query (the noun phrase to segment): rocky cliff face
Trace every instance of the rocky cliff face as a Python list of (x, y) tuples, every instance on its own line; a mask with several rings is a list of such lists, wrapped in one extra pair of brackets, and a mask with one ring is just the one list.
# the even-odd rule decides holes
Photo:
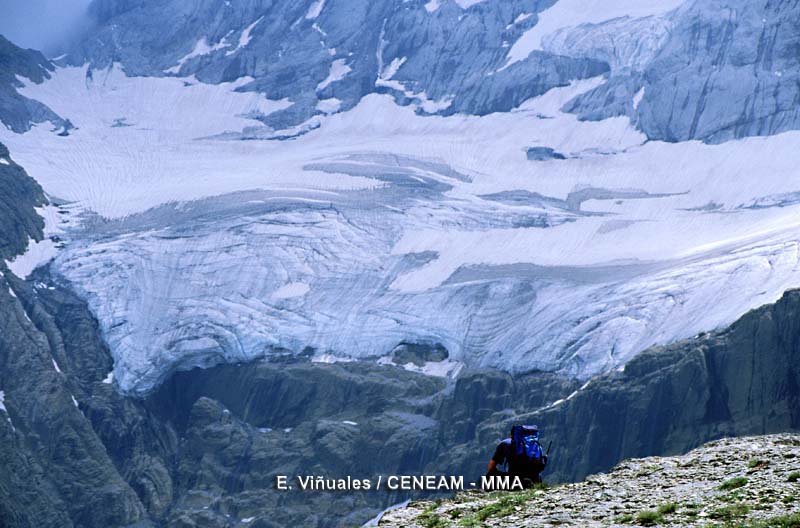
[(765, 136), (799, 128), (800, 116), (797, 109), (798, 91), (798, 57), (795, 51), (798, 41), (798, 5), (791, 2), (757, 1), (711, 1), (700, 0), (686, 3), (667, 16), (617, 20), (561, 31), (548, 40), (547, 50), (574, 56), (595, 57), (612, 64), (613, 72), (608, 82), (571, 102), (567, 108), (585, 119), (602, 119), (615, 115), (629, 115), (649, 138), (668, 141), (701, 140), (714, 143), (750, 136)]
[(23, 168), (14, 163), (7, 148), (0, 142), (0, 184), (4, 190), (0, 197), (0, 225), (4, 226), (0, 234), (0, 260), (6, 260), (24, 252), (30, 239), (38, 241), (43, 239), (44, 220), (36, 213), (35, 208), (44, 205), (47, 201), (41, 188), (32, 178), (28, 177)]
[(553, 3), (524, 0), (500, 2), (407, 2), (355, 0), (306, 0), (289, 4), (260, 1), (242, 2), (136, 2), (105, 0), (93, 3), (91, 10), (96, 25), (70, 55), (69, 62), (78, 65), (88, 61), (97, 69), (118, 61), (131, 75), (195, 75), (201, 82), (228, 82), (248, 75), (253, 81), (242, 89), (264, 91), (271, 99), (290, 99), (293, 105), (262, 120), (274, 129), (296, 125), (331, 109), (348, 110), (368, 93), (390, 93), (402, 104), (415, 104), (421, 113), (486, 113), (511, 110), (525, 100), (573, 80), (603, 74), (609, 67), (598, 60), (559, 56), (542, 52), (504, 69), (508, 46), (537, 22), (536, 13)]
[(463, 494), (450, 501), (422, 502), (389, 512), (379, 521), (378, 526), (428, 527), (467, 526), (514, 526), (571, 525), (595, 527), (606, 526), (713, 526), (792, 527), (800, 525), (800, 484), (797, 460), (800, 455), (800, 437), (796, 435), (773, 435), (722, 440), (710, 443), (681, 456), (665, 458), (657, 457), (627, 460), (614, 467), (608, 474), (593, 475), (580, 483), (512, 493), (504, 492)]
[(29, 130), (32, 124), (50, 122), (55, 128), (67, 131), (71, 126), (42, 103), (25, 97), (19, 94), (16, 89), (23, 85), (17, 76), (22, 77), (36, 83), (40, 83), (49, 77), (54, 68), (53, 64), (49, 61), (38, 51), (21, 49), (0, 35), (0, 122), (13, 131), (19, 133)]
[(137, 2), (102, 0), (91, 6), (95, 26), (68, 59), (76, 65), (88, 60), (98, 69), (119, 61), (133, 75), (196, 75), (200, 81), (218, 83), (250, 75), (254, 81), (244, 89), (262, 91), (274, 99), (289, 98), (294, 105), (263, 120), (272, 127), (294, 126), (332, 107), (346, 111), (365, 95), (376, 91), (392, 93), (402, 104), (415, 103), (423, 113), (485, 113), (510, 110), (526, 99), (572, 80), (608, 73), (608, 81), (565, 107), (590, 121), (628, 114), (649, 138), (670, 141), (697, 139), (710, 142), (773, 134), (799, 128), (797, 73), (798, 6), (791, 2), (694, 0), (674, 3), (679, 8), (661, 15), (612, 17), (604, 22), (569, 25), (542, 35), (542, 46), (517, 60), (509, 60), (509, 48), (521, 41), (555, 2), (509, 1), (505, 2), (417, 1), (412, 2), (309, 0), (288, 5), (265, 2)]

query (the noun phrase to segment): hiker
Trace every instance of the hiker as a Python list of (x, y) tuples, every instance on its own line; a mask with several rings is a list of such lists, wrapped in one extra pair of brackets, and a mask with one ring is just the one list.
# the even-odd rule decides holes
[(488, 465), (487, 477), (507, 475), (511, 477), (521, 477), (524, 487), (528, 488), (542, 481), (540, 475), (547, 463), (547, 456), (544, 452), (539, 442), (539, 431), (537, 425), (513, 425), (509, 437), (499, 443)]

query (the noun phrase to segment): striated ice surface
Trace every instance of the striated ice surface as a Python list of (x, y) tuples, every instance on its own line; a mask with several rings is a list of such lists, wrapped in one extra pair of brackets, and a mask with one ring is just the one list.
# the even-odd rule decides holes
[[(92, 73), (79, 68), (58, 68), (49, 81), (20, 88), (21, 93), (70, 118), (76, 128), (64, 138), (39, 125), (22, 135), (0, 129), (0, 139), (50, 195), (65, 199), (82, 224), (65, 228), (66, 246), (57, 253), (52, 267), (87, 299), (115, 356), (113, 379), (126, 391), (148, 391), (175, 368), (295, 354), (326, 362), (357, 360), (385, 362), (398, 344), (442, 345), (449, 357), (416, 368), (434, 375), (448, 375), (465, 366), (522, 371), (541, 368), (584, 378), (621, 365), (646, 346), (671, 341), (728, 324), (750, 308), (776, 300), (786, 288), (800, 284), (800, 192), (793, 153), (800, 149), (800, 132), (717, 144), (651, 142), (624, 117), (585, 122), (561, 110), (565, 103), (604, 84), (604, 77), (578, 81), (527, 101), (507, 112), (484, 115), (423, 116), (386, 94), (369, 94), (350, 110), (318, 117), (316, 126), (288, 141), (239, 141), (241, 131), (290, 103), (258, 93), (237, 90), (248, 79), (208, 86), (190, 78), (127, 77), (118, 67)], [(527, 153), (531, 147), (550, 148), (564, 157), (529, 162)], [(387, 63), (391, 80), (407, 66)]]

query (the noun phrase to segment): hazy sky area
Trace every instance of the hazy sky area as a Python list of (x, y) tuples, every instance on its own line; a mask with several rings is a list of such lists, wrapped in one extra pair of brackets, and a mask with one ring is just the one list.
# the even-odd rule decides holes
[(0, 0), (0, 33), (20, 47), (38, 49), (50, 54), (57, 52), (59, 46), (80, 23), (83, 19), (87, 7), (91, 0)]

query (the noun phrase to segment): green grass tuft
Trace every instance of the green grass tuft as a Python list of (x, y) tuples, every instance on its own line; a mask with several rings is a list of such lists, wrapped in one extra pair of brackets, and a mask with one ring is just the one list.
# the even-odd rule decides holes
[(657, 509), (657, 513), (661, 515), (666, 515), (676, 513), (678, 505), (673, 502), (660, 505)]
[(663, 519), (662, 515), (659, 512), (651, 510), (645, 510), (638, 513), (635, 519), (637, 523), (643, 526), (653, 526), (660, 523)]
[(750, 509), (746, 504), (733, 504), (713, 510), (709, 513), (709, 517), (716, 520), (728, 521), (732, 521), (745, 516), (749, 513)]
[(739, 488), (744, 486), (748, 483), (748, 479), (744, 477), (735, 477), (724, 482), (718, 489), (723, 491), (727, 491)]
[(793, 471), (788, 475), (787, 480), (789, 482), (793, 482), (791, 483), (798, 482), (800, 479), (800, 472), (796, 471)]

